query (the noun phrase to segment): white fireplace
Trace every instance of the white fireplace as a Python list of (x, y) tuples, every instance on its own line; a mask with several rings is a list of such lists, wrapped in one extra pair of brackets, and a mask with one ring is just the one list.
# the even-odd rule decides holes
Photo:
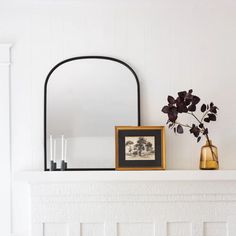
[(138, 171), (118, 172), (113, 171), (89, 172), (21, 172), (16, 175), (17, 180), (29, 182), (31, 204), (31, 217), (29, 221), (31, 225), (31, 236), (38, 236), (236, 236), (236, 171), (225, 171)]

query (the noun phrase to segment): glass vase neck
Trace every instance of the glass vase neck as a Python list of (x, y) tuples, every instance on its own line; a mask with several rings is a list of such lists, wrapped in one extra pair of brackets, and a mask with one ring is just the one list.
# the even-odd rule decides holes
[(212, 142), (213, 141), (209, 140), (210, 141), (206, 140), (206, 146), (210, 146), (211, 145), (212, 147)]

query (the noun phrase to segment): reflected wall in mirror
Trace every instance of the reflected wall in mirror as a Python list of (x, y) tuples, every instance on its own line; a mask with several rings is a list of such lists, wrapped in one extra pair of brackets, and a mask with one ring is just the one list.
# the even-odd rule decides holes
[(138, 77), (132, 68), (124, 62), (114, 58), (99, 56), (86, 56), (84, 57), (77, 57), (68, 59), (57, 64), (48, 74), (45, 84), (45, 107), (44, 122), (45, 166), (45, 170), (50, 170), (50, 160), (55, 160), (58, 169), (61, 169), (61, 160), (66, 158), (68, 170), (111, 170), (115, 168), (115, 149), (114, 126), (135, 126), (140, 125), (140, 97)]

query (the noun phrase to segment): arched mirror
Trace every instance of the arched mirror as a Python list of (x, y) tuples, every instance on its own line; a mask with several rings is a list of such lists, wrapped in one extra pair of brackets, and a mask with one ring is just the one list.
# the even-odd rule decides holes
[(140, 125), (140, 104), (139, 83), (137, 75), (129, 65), (122, 61), (115, 58), (100, 56), (86, 56), (67, 59), (57, 64), (49, 73), (46, 79), (45, 88), (44, 140), (45, 148), (45, 170), (49, 170), (52, 159), (56, 164), (56, 170), (61, 170), (61, 160), (67, 161), (67, 170), (113, 170), (115, 167), (115, 148), (114, 127), (121, 125), (135, 126)]

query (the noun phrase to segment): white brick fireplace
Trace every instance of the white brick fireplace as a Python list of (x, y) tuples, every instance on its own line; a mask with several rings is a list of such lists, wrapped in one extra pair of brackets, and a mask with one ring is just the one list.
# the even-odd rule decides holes
[(25, 181), (29, 183), (31, 199), (31, 216), (30, 223), (32, 227), (31, 236), (38, 236), (236, 236), (236, 171), (178, 171), (118, 172), (107, 172), (21, 172), (16, 175), (17, 180)]

